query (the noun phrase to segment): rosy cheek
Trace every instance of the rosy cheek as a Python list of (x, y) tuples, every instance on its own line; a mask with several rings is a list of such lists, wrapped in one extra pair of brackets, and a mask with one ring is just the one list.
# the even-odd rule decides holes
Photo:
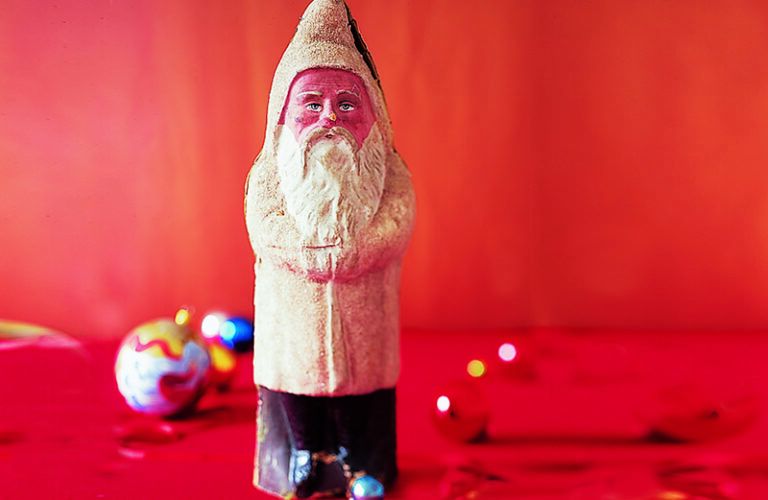
[(348, 128), (352, 128), (357, 129), (363, 128), (365, 123), (365, 117), (362, 113), (352, 112), (350, 113), (345, 113), (340, 116), (339, 122)]
[(308, 114), (302, 114), (297, 116), (296, 116), (294, 120), (296, 124), (303, 126), (306, 126), (311, 124), (315, 121), (316, 121), (312, 115)]
[(343, 122), (351, 124), (358, 124), (361, 120), (361, 113), (354, 111), (352, 112), (343, 112), (339, 114), (340, 117)]
[(293, 116), (290, 121), (289, 126), (298, 140), (300, 135), (309, 127), (318, 122), (318, 113), (313, 113), (303, 109), (299, 109)]
[(361, 145), (369, 133), (370, 127), (367, 123), (365, 115), (362, 113), (348, 113), (340, 120), (340, 124), (349, 130), (354, 136), (359, 145)]

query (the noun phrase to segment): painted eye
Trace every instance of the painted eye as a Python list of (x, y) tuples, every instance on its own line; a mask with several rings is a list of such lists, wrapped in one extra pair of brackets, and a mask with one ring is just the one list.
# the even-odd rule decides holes
[(309, 103), (305, 105), (306, 109), (314, 112), (318, 112), (322, 111), (322, 105), (318, 103)]
[(342, 111), (347, 112), (351, 111), (355, 109), (355, 107), (353, 104), (346, 102), (339, 104), (339, 109)]

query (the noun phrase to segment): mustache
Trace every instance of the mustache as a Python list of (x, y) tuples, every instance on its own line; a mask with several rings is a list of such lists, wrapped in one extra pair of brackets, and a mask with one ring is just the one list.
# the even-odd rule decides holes
[(356, 140), (350, 131), (343, 127), (335, 126), (330, 128), (319, 127), (311, 131), (306, 137), (303, 142), (302, 147), (305, 151), (319, 141), (325, 139), (333, 139), (338, 138), (346, 142), (355, 149), (358, 147)]

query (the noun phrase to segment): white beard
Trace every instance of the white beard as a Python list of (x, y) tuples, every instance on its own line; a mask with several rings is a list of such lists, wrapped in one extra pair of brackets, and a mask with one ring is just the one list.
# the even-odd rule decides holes
[(281, 190), (285, 198), (287, 211), (294, 219), (303, 239), (302, 247), (328, 247), (340, 245), (355, 237), (360, 230), (369, 224), (377, 211), (383, 192), (386, 169), (386, 149), (379, 128), (375, 123), (359, 151), (355, 154), (355, 140), (347, 130), (340, 127), (330, 129), (315, 129), (301, 145), (297, 142), (289, 128), (283, 125), (278, 132), (277, 164)]

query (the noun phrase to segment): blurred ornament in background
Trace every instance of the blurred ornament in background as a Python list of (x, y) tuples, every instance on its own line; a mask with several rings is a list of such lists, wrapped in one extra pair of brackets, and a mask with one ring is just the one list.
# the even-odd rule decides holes
[(194, 314), (194, 308), (187, 306), (182, 306), (176, 313), (174, 318), (174, 322), (178, 325), (182, 326), (189, 325), (192, 317)]
[[(202, 336), (211, 359), (211, 366), (208, 379), (209, 383), (221, 392), (228, 390), (235, 375), (237, 363), (237, 358), (231, 346), (227, 345), (217, 333), (211, 336)], [(194, 313), (194, 309), (190, 307), (184, 306), (177, 311), (175, 318), (176, 325), (184, 326), (189, 324)], [(216, 317), (217, 325), (221, 324), (219, 320), (224, 316), (220, 313), (213, 313), (221, 315)], [(209, 319), (208, 327), (211, 327)]]
[(508, 342), (501, 345), (498, 350), (498, 355), (501, 361), (506, 362), (513, 362), (517, 356), (517, 349), (514, 344)]
[(219, 337), (204, 339), (211, 358), (211, 367), (209, 379), (210, 384), (221, 392), (229, 390), (232, 382), (236, 373), (237, 363), (237, 357), (235, 352)]
[(473, 359), (468, 363), (467, 368), (467, 372), (471, 377), (476, 378), (480, 378), (485, 375), (487, 370), (486, 365), (482, 360), (477, 359)]
[(508, 341), (503, 343), (498, 347), (496, 359), (494, 364), (491, 368), (492, 372), (506, 378), (511, 378), (525, 380), (531, 380), (536, 378), (536, 370), (533, 358), (533, 346), (519, 342), (514, 342)]
[(227, 319), (222, 325), (219, 334), (225, 343), (233, 348), (236, 352), (247, 352), (253, 349), (254, 330), (254, 326), (252, 321), (246, 318), (237, 316), (234, 316)]
[(222, 324), (226, 321), (228, 316), (224, 312), (214, 311), (206, 314), (201, 321), (200, 329), (203, 337), (207, 339), (218, 337), (219, 335)]
[(433, 412), (433, 422), (440, 434), (452, 440), (460, 442), (479, 442), (487, 439), (487, 427), (490, 416), (490, 407), (481, 387), (477, 381), (457, 381), (450, 383), (438, 393), (434, 403)]
[(7, 351), (27, 347), (57, 348), (83, 350), (80, 342), (73, 338), (65, 334), (47, 327), (21, 322), (5, 320), (0, 319), (0, 351)]
[(185, 324), (180, 325), (170, 319), (160, 319), (142, 324), (130, 332), (124, 339), (119, 347), (115, 368), (115, 373), (118, 389), (129, 406), (137, 412), (159, 416), (178, 416), (193, 410), (197, 402), (205, 390), (211, 362), (209, 354), (202, 340)]
[(220, 338), (224, 344), (238, 352), (249, 352), (253, 347), (254, 326), (252, 321), (244, 317), (231, 315), (218, 311), (207, 313), (201, 323), (201, 331), (203, 336), (207, 339)]
[(742, 432), (750, 427), (758, 420), (760, 409), (758, 397), (753, 393), (734, 390), (720, 393), (712, 387), (704, 388), (687, 384), (665, 389), (658, 394), (655, 401), (644, 412), (643, 419), (649, 426), (651, 437), (663, 440), (686, 442), (699, 442), (712, 441), (732, 436)]

